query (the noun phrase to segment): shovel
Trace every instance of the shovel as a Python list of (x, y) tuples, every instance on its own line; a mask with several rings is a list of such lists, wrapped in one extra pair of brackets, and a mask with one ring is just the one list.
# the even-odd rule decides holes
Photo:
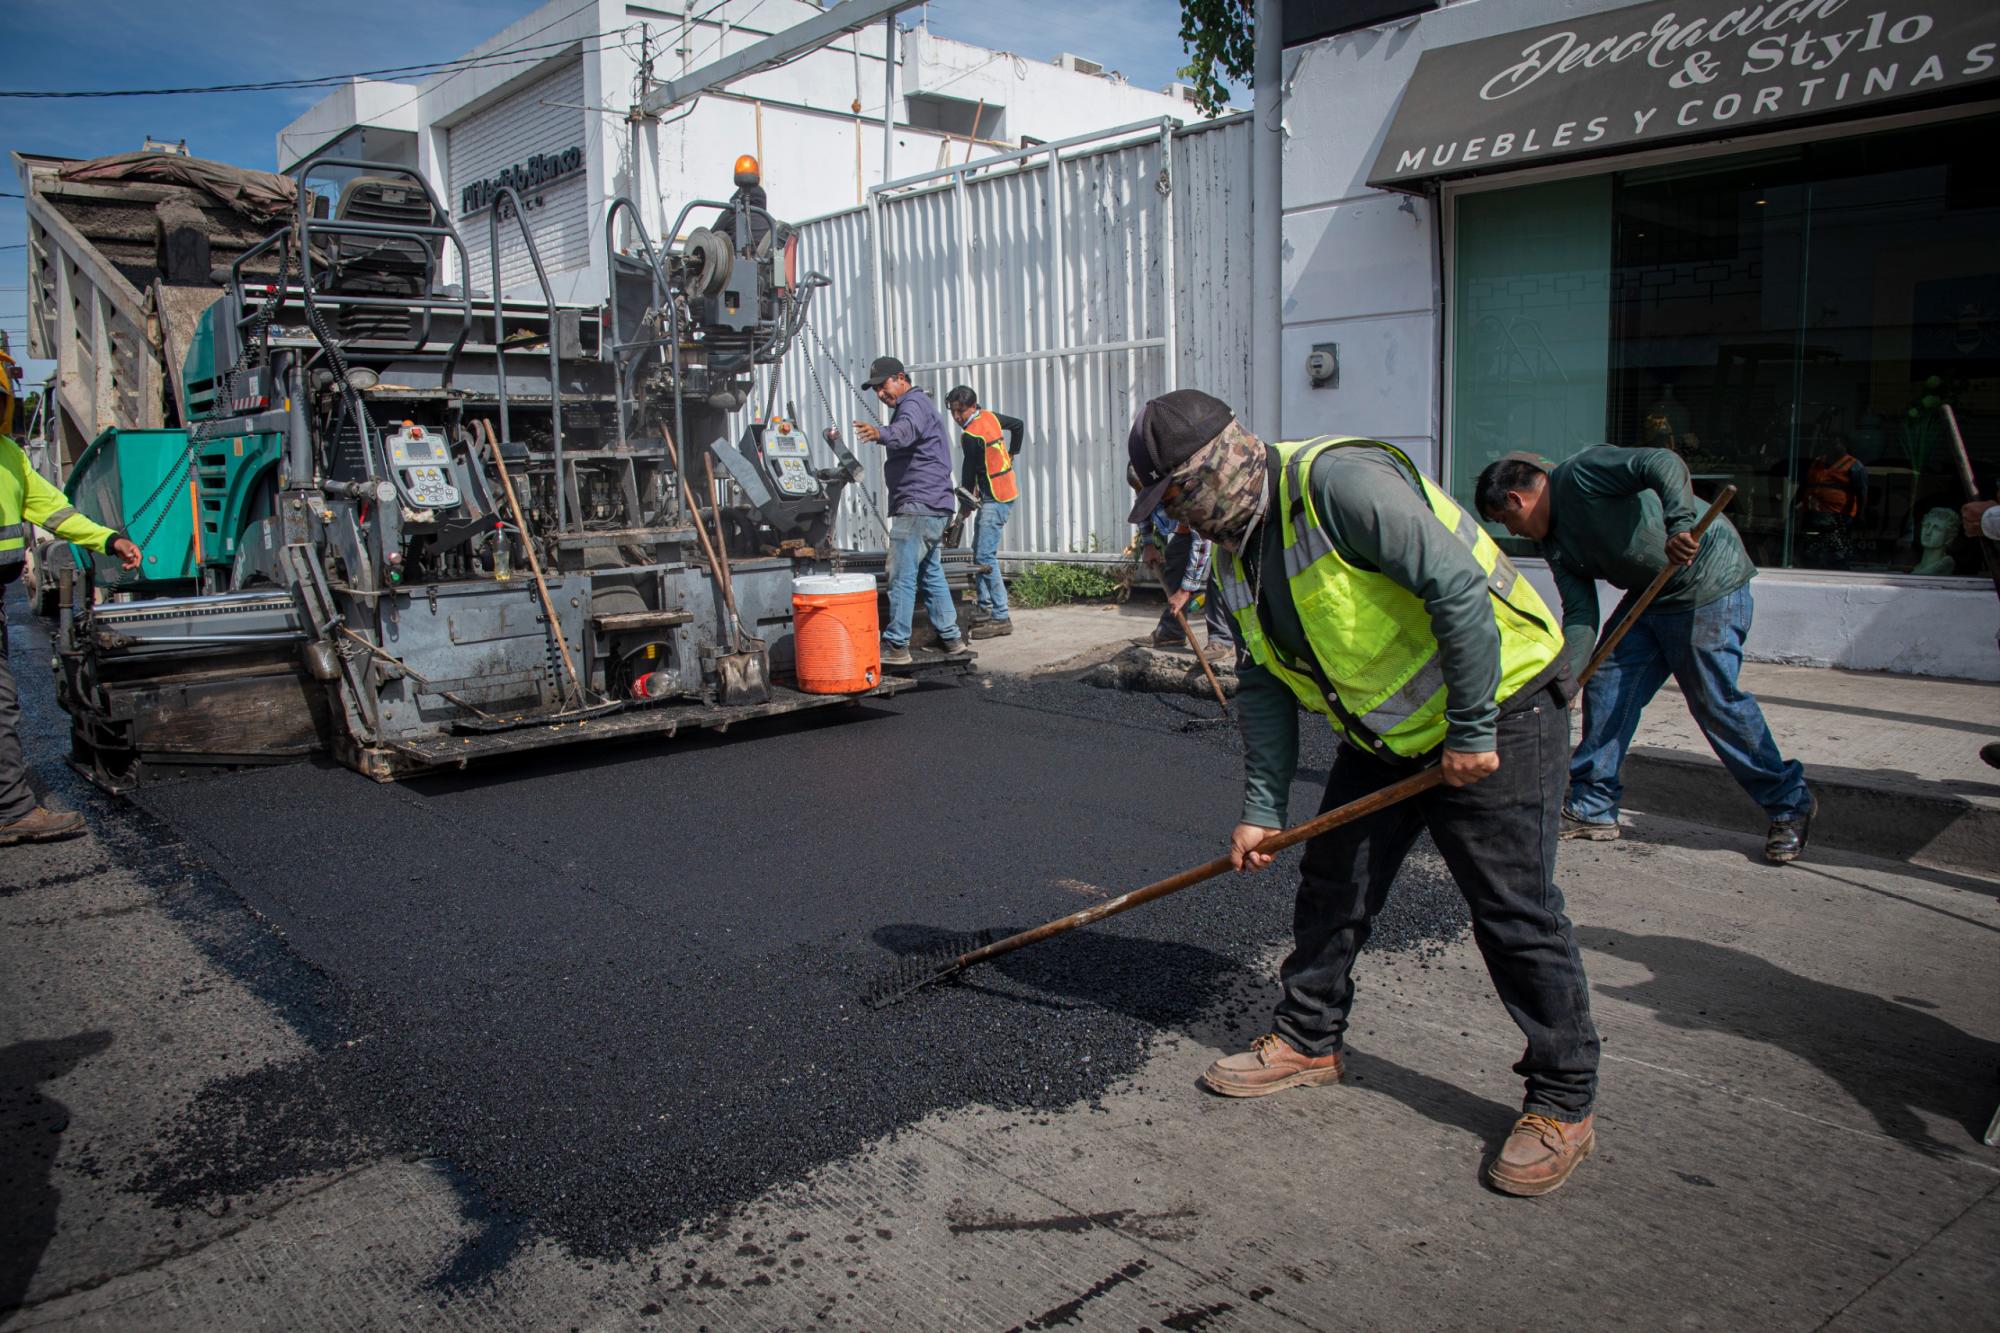
[[(697, 540), (723, 593), (728, 616), (732, 653), (716, 655), (720, 703), (729, 706), (770, 702), (771, 692), (766, 644), (744, 634), (736, 606), (726, 555), (722, 553), (722, 531), (718, 512), (716, 520), (716, 545), (712, 545), (700, 508), (690, 500)], [(663, 423), (661, 432), (671, 464), (682, 479), (684, 489), (691, 480), (681, 466), (671, 433)], [(713, 498), (712, 465), (709, 470), (709, 482)]]

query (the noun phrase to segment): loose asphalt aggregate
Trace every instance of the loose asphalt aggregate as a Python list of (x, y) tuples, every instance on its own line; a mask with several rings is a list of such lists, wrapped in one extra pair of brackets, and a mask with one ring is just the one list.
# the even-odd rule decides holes
[[(563, 751), (385, 787), (322, 761), (163, 784), (96, 808), (130, 845), (173, 843), (212, 893), (187, 929), (294, 1021), (312, 1054), (210, 1082), (131, 1181), (163, 1207), (216, 1207), (279, 1182), (393, 1153), (448, 1162), (501, 1261), (514, 1238), (545, 1234), (580, 1255), (617, 1255), (714, 1216), (943, 1109), (977, 1103), (1037, 1112), (1101, 1100), (1138, 1069), (1152, 1040), (1215, 1016), (1288, 938), (1294, 861), (1257, 876), (1218, 880), (1007, 958), (879, 1012), (860, 997), (901, 959), (961, 932), (1019, 930), (1215, 856), (1240, 799), (1240, 759), (1232, 730), (1188, 725), (1189, 703), (1085, 687), (980, 679), (670, 743)], [(1372, 951), (1433, 951), (1466, 930), (1466, 911), (1435, 853), (1420, 843), (1378, 923)], [(1296, 813), (1313, 809), (1331, 747), (1307, 719)], [(44, 681), (24, 681), (35, 730), (56, 731)]]

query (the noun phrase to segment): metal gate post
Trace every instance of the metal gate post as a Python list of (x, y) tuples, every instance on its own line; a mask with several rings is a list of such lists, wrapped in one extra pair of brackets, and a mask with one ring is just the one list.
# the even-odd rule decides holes
[(980, 339), (974, 336), (975, 319), (973, 313), (977, 307), (972, 286), (972, 269), (970, 255), (972, 244), (972, 222), (966, 173), (961, 170), (953, 176), (959, 235), (958, 258), (959, 292), (956, 304), (961, 332), (960, 343), (963, 353), (968, 356), (978, 355)]
[[(1052, 144), (1049, 149), (1048, 220), (1052, 300), (1051, 304), (1052, 342), (1055, 347), (1065, 347), (1068, 330), (1068, 310), (1062, 238), (1062, 189), (1060, 177), (1060, 148)], [(1066, 549), (1069, 545), (1071, 497), (1071, 460), (1066, 456), (1060, 460), (1057, 473), (1056, 522), (1050, 536), (1060, 544), (1056, 549)], [(1067, 382), (1069, 374), (1069, 357), (1054, 357), (1051, 391), (1055, 428), (1052, 439), (1067, 440)]]
[(1163, 203), (1162, 236), (1163, 309), (1164, 313), (1163, 332), (1165, 339), (1163, 377), (1164, 392), (1172, 392), (1178, 388), (1178, 342), (1177, 338), (1178, 302), (1175, 217), (1177, 210), (1173, 164), (1173, 124), (1163, 121), (1160, 140), (1161, 162), (1160, 184), (1165, 187), (1159, 190)]

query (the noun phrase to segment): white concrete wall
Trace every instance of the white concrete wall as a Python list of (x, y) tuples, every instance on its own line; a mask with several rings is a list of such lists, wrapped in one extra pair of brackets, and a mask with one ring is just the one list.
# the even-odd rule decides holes
[[(953, 98), (966, 103), (968, 113), (985, 101), (980, 138), (1004, 138), (1016, 145), (1024, 135), (1048, 142), (1103, 128), (1171, 115), (1190, 122), (1203, 118), (1190, 102), (1107, 77), (1078, 74), (1054, 65), (937, 36), (920, 27), (905, 35), (903, 76), (910, 81), (905, 93)], [(1108, 31), (1105, 51), (1077, 53), (1102, 62), (1108, 71), (1115, 67), (1116, 34)]]
[[(1377, 436), (1403, 446), (1434, 475), (1442, 478), (1447, 447), (1442, 419), (1442, 281), (1439, 219), (1434, 201), (1371, 190), (1365, 180), (1421, 51), (1622, 7), (1630, 0), (1461, 0), (1421, 18), (1326, 39), (1286, 52), (1284, 85), (1283, 278), (1280, 319), (1283, 363), (1280, 436), (1291, 439), (1332, 432)], [(1754, 658), (1850, 668), (2000, 680), (2000, 603), (1983, 581), (1771, 571), (1752, 584), (1758, 610), (1748, 649)], [(1312, 389), (1305, 364), (1314, 343), (1337, 343), (1341, 367), (1339, 388)], [(1523, 561), (1546, 598), (1555, 594), (1538, 562)], [(1606, 614), (1618, 598), (1604, 588)]]
[(342, 85), (278, 132), (275, 141), (276, 169), (283, 172), (354, 128), (413, 135), (418, 125), (417, 101), (421, 90), (412, 84), (356, 79)]
[[(808, 0), (733, 0), (712, 9), (707, 3), (650, 5), (603, 0), (571, 14), (572, 0), (554, 0), (468, 51), (496, 62), (433, 78), (420, 86), (358, 83), (340, 89), (280, 133), (279, 158), (286, 165), (341, 133), (342, 123), (409, 122), (419, 168), (442, 190), (450, 177), (450, 132), (473, 138), (467, 127), (553, 72), (580, 63), (591, 234), (583, 259), (572, 246), (550, 272), (562, 300), (596, 300), (603, 294), (603, 216), (612, 197), (631, 196), (656, 240), (691, 198), (726, 198), (732, 191), (731, 168), (739, 153), (759, 154), (773, 213), (797, 221), (854, 206), (883, 176), (882, 121), (886, 32), (881, 24), (668, 113), (635, 133), (624, 114), (639, 96), (642, 51), (651, 57), (655, 81), (687, 74), (819, 13)], [(899, 34), (891, 175), (917, 174), (964, 157), (963, 139), (909, 126), (907, 100), (915, 73), (939, 96), (1005, 99), (1007, 137), (1059, 138), (1172, 113), (1196, 119), (1192, 107), (1178, 99), (1115, 81), (911, 32)], [(485, 222), (482, 214), (469, 219), (468, 246), (486, 247)], [(545, 59), (513, 64), (510, 49)], [(553, 145), (523, 142), (521, 158)], [(689, 220), (699, 226), (711, 216), (703, 209)]]

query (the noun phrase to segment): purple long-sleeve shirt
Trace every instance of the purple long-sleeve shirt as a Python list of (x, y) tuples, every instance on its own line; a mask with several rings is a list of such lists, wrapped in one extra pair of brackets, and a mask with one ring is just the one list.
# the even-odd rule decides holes
[(880, 441), (885, 450), (884, 470), (892, 516), (923, 508), (942, 513), (954, 512), (956, 503), (953, 491), (952, 452), (944, 423), (934, 403), (923, 390), (913, 387), (898, 400), (890, 423), (881, 430)]

